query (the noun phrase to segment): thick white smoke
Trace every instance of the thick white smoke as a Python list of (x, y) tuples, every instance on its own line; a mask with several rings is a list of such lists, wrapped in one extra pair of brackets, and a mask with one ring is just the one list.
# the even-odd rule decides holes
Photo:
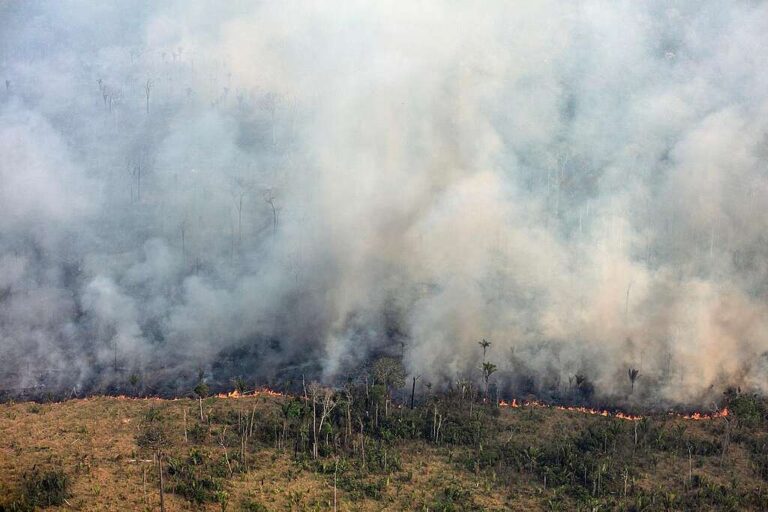
[(503, 390), (564, 396), (577, 373), (592, 380), (601, 396), (623, 399), (628, 392), (627, 368), (642, 372), (633, 401), (701, 402), (731, 384), (765, 391), (768, 386), (768, 149), (768, 7), (765, 3), (667, 2), (368, 2), (158, 3), (6, 2), (0, 14), (0, 388), (111, 389), (138, 374), (149, 387), (181, 390), (199, 371), (283, 381), (302, 374), (340, 381), (376, 354), (403, 355), (408, 371), (440, 384), (478, 372), (481, 337), (493, 341), (488, 358), (500, 367), (496, 381)]

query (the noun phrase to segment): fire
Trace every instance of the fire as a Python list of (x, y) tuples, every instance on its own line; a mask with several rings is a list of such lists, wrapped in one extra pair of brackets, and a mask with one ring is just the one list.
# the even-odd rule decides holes
[[(582, 413), (584, 414), (597, 415), (607, 417), (611, 416), (610, 412), (606, 410), (600, 410), (581, 407), (555, 406), (554, 408), (559, 410), (563, 410)], [(622, 419), (634, 419), (634, 417), (620, 413), (613, 416)]]
[[(552, 405), (536, 400), (522, 400), (512, 399), (511, 401), (501, 400), (497, 403), (500, 408), (547, 408), (613, 418), (630, 421), (641, 421), (645, 416), (630, 414), (619, 411), (612, 412), (604, 409), (595, 409), (579, 406)], [(264, 387), (242, 392), (236, 389), (230, 392), (217, 394), (215, 398), (228, 399), (236, 399), (260, 396), (286, 397), (290, 395)], [(680, 419), (694, 421), (709, 420), (728, 417), (730, 413), (727, 407), (721, 410), (709, 413), (696, 412), (689, 414), (681, 414), (669, 411), (669, 415)], [(134, 400), (160, 400), (160, 397), (134, 397), (119, 395), (112, 398), (123, 401)], [(80, 400), (93, 400), (99, 396), (84, 397)], [(176, 401), (180, 398), (173, 398), (169, 400)], [(402, 407), (401, 403), (398, 408)]]
[(729, 416), (729, 411), (727, 407), (721, 410), (711, 413), (703, 413), (696, 412), (692, 414), (682, 416), (683, 419), (698, 421), (699, 420), (705, 420), (725, 417)]
[[(603, 409), (593, 409), (584, 407), (576, 406), (549, 405), (539, 401), (534, 400), (528, 401), (519, 401), (513, 398), (511, 401), (499, 400), (499, 407), (504, 408), (519, 408), (523, 407), (544, 408), (552, 408), (558, 410), (562, 410), (606, 417), (611, 417), (623, 420), (632, 421), (639, 421), (643, 419), (643, 416), (630, 414), (619, 411), (615, 412), (611, 412)], [(697, 412), (687, 415), (680, 415), (673, 412), (668, 414), (687, 420), (708, 420), (725, 417), (729, 415), (728, 407), (712, 413), (703, 413)]]
[(241, 392), (237, 389), (227, 393), (221, 393), (216, 395), (217, 398), (230, 399), (236, 399), (249, 397), (262, 396), (284, 397), (288, 396), (286, 394), (264, 387), (266, 388), (261, 388), (251, 391), (247, 391)]

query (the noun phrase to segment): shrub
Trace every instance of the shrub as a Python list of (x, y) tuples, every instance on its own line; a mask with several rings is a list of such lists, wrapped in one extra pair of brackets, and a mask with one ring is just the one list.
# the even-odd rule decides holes
[(759, 398), (753, 395), (739, 394), (729, 400), (728, 407), (729, 410), (741, 425), (752, 427), (761, 423), (765, 415), (764, 405)]
[(436, 498), (432, 505), (428, 509), (443, 512), (455, 512), (478, 509), (473, 502), (470, 492), (456, 485), (447, 485)]
[(21, 497), (10, 504), (9, 511), (18, 512), (26, 512), (45, 507), (62, 505), (70, 494), (70, 479), (61, 468), (53, 468), (44, 471), (35, 466), (30, 471), (23, 474), (21, 489)]
[(246, 499), (241, 503), (240, 508), (240, 512), (268, 512), (268, 509), (262, 504), (258, 502), (251, 499)]

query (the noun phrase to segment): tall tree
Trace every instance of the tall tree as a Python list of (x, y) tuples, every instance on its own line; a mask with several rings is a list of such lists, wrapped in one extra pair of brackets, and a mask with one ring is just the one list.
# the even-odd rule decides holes
[(639, 370), (638, 370), (634, 368), (629, 368), (628, 371), (628, 375), (631, 385), (631, 392), (633, 393), (634, 391), (635, 383), (639, 375)]
[(490, 342), (484, 338), (478, 343), (482, 348), (483, 350), (483, 363), (487, 362), (486, 361), (486, 355), (487, 349), (491, 346), (491, 342)]
[(151, 80), (147, 79), (147, 80), (144, 87), (145, 91), (146, 103), (146, 113), (149, 114), (150, 110), (150, 98), (151, 90), (153, 85)]

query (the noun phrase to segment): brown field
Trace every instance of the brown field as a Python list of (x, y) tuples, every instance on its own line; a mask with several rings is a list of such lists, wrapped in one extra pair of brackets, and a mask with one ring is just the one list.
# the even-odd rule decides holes
[[(0, 509), (14, 510), (10, 505), (19, 494), (24, 473), (33, 468), (61, 467), (72, 481), (69, 496), (61, 506), (52, 506), (49, 510), (160, 510), (157, 471), (153, 453), (137, 444), (144, 417), (151, 408), (160, 412), (169, 436), (163, 451), (170, 457), (185, 457), (196, 445), (212, 458), (235, 458), (233, 446), (216, 442), (224, 427), (209, 420), (205, 439), (198, 442), (184, 439), (185, 422), (189, 430), (199, 419), (198, 400), (131, 399), (114, 397), (96, 397), (55, 403), (9, 403), (0, 405)], [(389, 445), (399, 458), (397, 470), (354, 475), (359, 485), (369, 484), (377, 489), (373, 494), (336, 487), (336, 510), (461, 510), (463, 505), (446, 505), (440, 499), (447, 489), (459, 489), (474, 510), (548, 510), (590, 509), (589, 498), (584, 503), (569, 496), (560, 488), (551, 488), (532, 465), (511, 473), (466, 465), (477, 447), (437, 445), (426, 440), (395, 440)], [(633, 476), (615, 484), (613, 495), (594, 501), (597, 510), (611, 509), (610, 502), (632, 511), (628, 494), (658, 496), (668, 493), (694, 492), (691, 477), (695, 472), (708, 486), (735, 489), (738, 493), (762, 495), (763, 483), (747, 450), (725, 418), (697, 422), (663, 416), (654, 420), (662, 432), (683, 432), (691, 439), (720, 443), (727, 434), (732, 440), (724, 453), (688, 454), (673, 450), (643, 453), (632, 464)], [(318, 470), (306, 457), (260, 442), (247, 451), (242, 469), (225, 479), (218, 500), (195, 505), (174, 492), (166, 480), (165, 510), (248, 510), (246, 502), (259, 503), (263, 510), (332, 510), (334, 505), (334, 455), (323, 457), (326, 471)], [(525, 447), (557, 442), (563, 435), (615, 422), (631, 440), (635, 422), (560, 410), (519, 408), (500, 410), (495, 438), (500, 445), (513, 441)], [(233, 399), (212, 397), (203, 401), (205, 417), (254, 418), (260, 429), (279, 414), (281, 397), (258, 396)], [(597, 447), (609, 454), (611, 446)], [(352, 467), (348, 474), (361, 473)]]

